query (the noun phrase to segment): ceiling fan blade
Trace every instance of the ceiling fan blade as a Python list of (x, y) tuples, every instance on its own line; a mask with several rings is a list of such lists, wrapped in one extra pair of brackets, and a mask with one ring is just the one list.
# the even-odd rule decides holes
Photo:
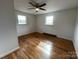
[(43, 4), (38, 7), (42, 7), (46, 5), (46, 3), (43, 3)]
[(34, 4), (38, 4), (33, 0), (30, 1), (33, 2)]
[(47, 10), (43, 8), (42, 8), (38, 8), (45, 11)]
[(28, 3), (30, 4), (34, 7), (36, 7), (36, 5), (35, 5), (31, 2)]
[(34, 8), (27, 8), (30, 9), (36, 9)]

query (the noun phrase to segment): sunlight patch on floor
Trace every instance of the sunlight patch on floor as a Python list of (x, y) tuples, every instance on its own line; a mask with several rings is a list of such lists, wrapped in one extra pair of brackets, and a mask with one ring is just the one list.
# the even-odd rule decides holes
[(38, 48), (42, 51), (48, 55), (50, 55), (53, 47), (53, 44), (51, 42), (47, 41), (45, 42), (40, 42), (38, 46), (36, 47)]

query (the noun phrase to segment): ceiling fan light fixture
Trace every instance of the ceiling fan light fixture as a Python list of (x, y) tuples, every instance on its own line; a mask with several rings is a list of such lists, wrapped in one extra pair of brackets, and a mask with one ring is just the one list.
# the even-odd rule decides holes
[(39, 11), (39, 8), (34, 9), (37, 11)]
[(40, 9), (41, 10), (45, 11), (47, 9), (41, 8), (47, 5), (45, 4), (47, 3), (41, 3), (43, 4), (39, 3), (35, 2), (36, 1), (32, 1), (28, 3), (34, 8), (30, 8), (30, 9), (34, 9), (37, 13)]

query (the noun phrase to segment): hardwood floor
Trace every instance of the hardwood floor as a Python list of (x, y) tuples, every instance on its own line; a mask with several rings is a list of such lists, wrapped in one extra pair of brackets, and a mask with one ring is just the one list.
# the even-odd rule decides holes
[(46, 35), (38, 33), (34, 33), (21, 37), (19, 37), (19, 41), (20, 49), (19, 50), (14, 52), (3, 58), (1, 59), (77, 59), (74, 49), (72, 42), (70, 41), (59, 38)]

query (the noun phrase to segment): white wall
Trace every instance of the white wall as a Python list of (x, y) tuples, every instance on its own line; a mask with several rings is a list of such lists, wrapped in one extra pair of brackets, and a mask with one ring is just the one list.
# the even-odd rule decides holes
[(16, 22), (14, 14), (13, 5), (13, 0), (0, 0), (0, 58), (4, 56), (10, 52), (11, 52), (16, 49), (18, 48), (18, 41), (16, 31)]
[[(74, 9), (71, 9), (59, 11), (49, 13), (40, 15), (37, 15), (37, 32), (44, 32), (57, 35), (59, 37), (67, 39), (72, 40), (74, 29), (75, 25), (74, 27), (77, 13), (77, 9), (76, 8), (72, 8)], [(48, 26), (44, 25), (45, 21), (45, 17), (48, 16), (51, 15), (54, 17), (54, 25), (52, 26)]]
[[(35, 32), (35, 29), (37, 29), (35, 28), (35, 23), (36, 23), (35, 21), (36, 21), (35, 16), (31, 14), (28, 14), (20, 11), (16, 11), (16, 16), (18, 15), (23, 15), (27, 17), (27, 24), (24, 25), (18, 24), (18, 19), (17, 19), (17, 34), (18, 36), (24, 35), (32, 32)], [(17, 18), (17, 17), (16, 18)]]
[(75, 27), (74, 36), (73, 43), (76, 51), (77, 57), (78, 55), (78, 22)]

